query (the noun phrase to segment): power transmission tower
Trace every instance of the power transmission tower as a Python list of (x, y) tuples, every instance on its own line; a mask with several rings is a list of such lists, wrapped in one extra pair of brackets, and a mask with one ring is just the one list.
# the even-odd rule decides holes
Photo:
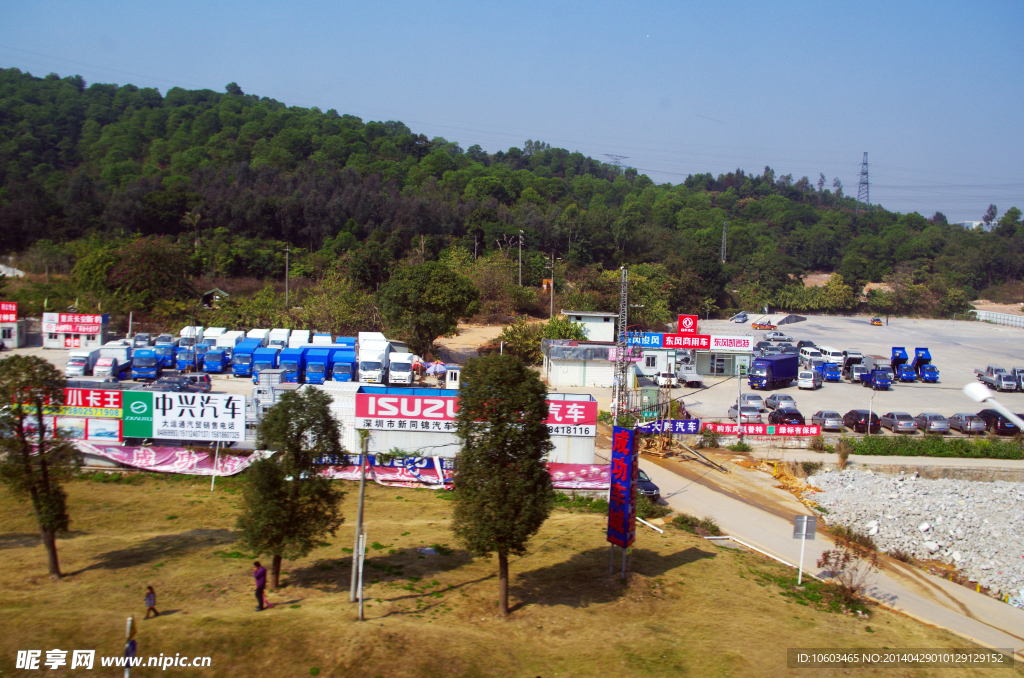
[(603, 154), (611, 160), (611, 164), (615, 165), (619, 167), (623, 167), (622, 161), (629, 158), (625, 156), (610, 154)]
[(625, 413), (628, 407), (628, 392), (626, 386), (629, 361), (627, 324), (628, 294), (628, 270), (623, 266), (621, 272), (620, 303), (618, 333), (616, 349), (615, 376), (614, 380), (615, 388), (615, 408), (613, 420), (613, 425), (617, 425), (619, 413)]
[(855, 210), (855, 218), (859, 213), (860, 202), (864, 202), (868, 211), (871, 210), (869, 195), (869, 172), (868, 153), (864, 151), (860, 174), (857, 203)]
[(727, 252), (727, 221), (724, 221), (723, 224), (722, 241), (721, 246), (721, 262), (724, 263), (726, 262)]

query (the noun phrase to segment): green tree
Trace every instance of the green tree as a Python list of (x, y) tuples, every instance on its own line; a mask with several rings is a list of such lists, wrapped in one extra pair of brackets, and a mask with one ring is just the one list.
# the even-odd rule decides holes
[(250, 299), (232, 299), (226, 303), (222, 303), (209, 317), (209, 322), (216, 326), (238, 328), (271, 327), (292, 328), (293, 324), (290, 319), (285, 313), (283, 300), (274, 290), (272, 286), (268, 283)]
[(478, 304), (479, 293), (469, 278), (438, 262), (428, 262), (398, 270), (381, 288), (377, 295), (379, 308), (389, 328), (407, 338), (411, 348), (415, 353), (425, 356), (431, 352), (435, 338), (456, 332), (458, 319), (474, 314)]
[(871, 289), (867, 296), (867, 304), (872, 313), (879, 315), (884, 315), (888, 318), (896, 310), (896, 298), (894, 293), (888, 290), (876, 289)]
[(842, 276), (837, 273), (833, 273), (822, 290), (819, 303), (827, 310), (832, 311), (848, 309), (853, 307), (857, 302), (857, 298), (852, 288), (846, 284)]
[(80, 454), (72, 443), (63, 439), (48, 424), (55, 409), (64, 403), (65, 379), (52, 364), (39, 357), (18, 355), (0, 361), (0, 397), (7, 405), (0, 416), (0, 478), (14, 493), (29, 498), (40, 531), (41, 539), (47, 551), (49, 574), (54, 580), (61, 577), (56, 545), (56, 535), (67, 530), (70, 522), (67, 506), (67, 496), (60, 482), (70, 477), (80, 465)]
[(189, 258), (186, 252), (174, 243), (154, 236), (136, 240), (124, 248), (118, 262), (109, 272), (108, 287), (118, 290), (118, 294), (141, 307), (149, 307), (158, 300), (179, 300), (194, 297), (195, 293), (189, 273)]
[(338, 335), (353, 335), (359, 331), (368, 330), (376, 326), (372, 297), (357, 287), (339, 271), (333, 270), (302, 299), (302, 310), (299, 315), (305, 326)]
[(462, 447), (456, 462), (454, 481), (454, 511), (452, 529), (456, 538), (473, 555), (487, 557), (497, 552), (499, 563), (499, 614), (508, 616), (508, 556), (525, 554), (527, 541), (538, 531), (553, 509), (554, 494), (545, 459), (552, 447), (545, 421), (547, 417), (546, 389), (536, 373), (514, 356), (493, 354), (469, 360), (464, 367), (457, 427)]
[(257, 461), (249, 470), (243, 494), (243, 510), (236, 523), (242, 533), (241, 542), (256, 555), (269, 554), (273, 556), (271, 578), (274, 589), (280, 585), (281, 560), (300, 558), (324, 544), (325, 536), (334, 534), (343, 521), (339, 506), (343, 494), (332, 485), (331, 481), (318, 473), (317, 458), (343, 454), (337, 423), (330, 411), (331, 397), (321, 390), (312, 389), (299, 392), (285, 393), (278, 404), (270, 409), (259, 426), (257, 448), (275, 450), (273, 457)]

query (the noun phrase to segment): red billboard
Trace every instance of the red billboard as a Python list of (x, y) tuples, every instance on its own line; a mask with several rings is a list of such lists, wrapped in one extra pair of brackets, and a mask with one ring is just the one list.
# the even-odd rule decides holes
[(109, 320), (109, 316), (96, 314), (81, 314), (43, 313), (43, 333), (67, 333), (90, 334), (99, 334), (101, 330), (101, 325)]
[[(743, 424), (743, 435), (776, 436), (816, 436), (821, 434), (821, 427), (817, 425), (776, 425), (754, 424)], [(735, 435), (739, 433), (740, 425), (733, 423), (705, 423), (703, 429), (726, 435)]]
[(685, 334), (664, 334), (662, 347), (669, 348), (702, 349), (709, 349), (711, 345), (711, 335)]
[(0, 302), (0, 322), (16, 322), (18, 313), (18, 302)]
[[(458, 398), (452, 396), (380, 395), (369, 393), (357, 393), (355, 397), (355, 428), (377, 430), (436, 431), (454, 432), (459, 407)], [(597, 401), (547, 400), (548, 416), (546, 422), (552, 435), (591, 436), (596, 434), (598, 407)]]
[(678, 334), (688, 334), (692, 335), (697, 333), (697, 329), (699, 316), (695, 315), (678, 315)]

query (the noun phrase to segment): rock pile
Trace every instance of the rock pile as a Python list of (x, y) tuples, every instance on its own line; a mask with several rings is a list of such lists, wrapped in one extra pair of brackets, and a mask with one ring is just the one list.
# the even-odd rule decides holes
[(822, 507), (823, 520), (830, 524), (847, 526), (872, 537), (879, 550), (886, 552), (898, 550), (916, 559), (941, 561), (955, 566), (961, 574), (989, 589), (995, 594), (1008, 593), (1014, 596), (1024, 588), (1024, 483), (1004, 482), (977, 482), (949, 479), (925, 480), (913, 475), (886, 475), (848, 469), (841, 472), (827, 471), (808, 478), (808, 483), (822, 491), (804, 493), (805, 497)]

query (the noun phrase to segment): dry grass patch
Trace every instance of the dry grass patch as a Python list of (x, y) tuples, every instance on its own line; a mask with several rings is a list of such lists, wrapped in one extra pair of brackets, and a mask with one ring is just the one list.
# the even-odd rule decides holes
[[(497, 619), (497, 560), (473, 559), (455, 545), (448, 528), (451, 504), (429, 491), (368, 486), (367, 623), (357, 623), (355, 606), (348, 601), (352, 527), (346, 523), (332, 544), (299, 561), (285, 561), (282, 589), (269, 594), (276, 607), (256, 614), (252, 592), (251, 557), (235, 544), (239, 480), (219, 480), (215, 493), (203, 479), (163, 480), (148, 478), (134, 485), (77, 481), (68, 485), (73, 532), (58, 543), (65, 579), (55, 583), (46, 579), (45, 556), (27, 507), (0, 489), (0, 509), (6, 517), (0, 539), (6, 584), (0, 592), (5, 634), (0, 638), (0, 673), (11, 675), (17, 649), (96, 649), (99, 654), (121, 654), (125, 616), (144, 617), (144, 587), (154, 585), (162, 617), (139, 622), (139, 654), (212, 655), (212, 669), (169, 669), (183, 676), (304, 676), (388, 676), (595, 676), (614, 670), (623, 676), (742, 675), (777, 676), (806, 674), (786, 668), (786, 647), (964, 647), (966, 641), (885, 611), (876, 611), (870, 621), (829, 612), (815, 601), (788, 595), (784, 581), (791, 571), (757, 556), (716, 546), (679, 530), (639, 532), (628, 582), (608, 573), (608, 548), (602, 514), (559, 508), (534, 540), (529, 555), (512, 561), (512, 616)], [(343, 508), (348, 521), (355, 519), (355, 486), (350, 484)], [(143, 668), (132, 676), (171, 675)], [(971, 670), (958, 669), (948, 675), (971, 676)], [(939, 671), (905, 675), (946, 675)]]

